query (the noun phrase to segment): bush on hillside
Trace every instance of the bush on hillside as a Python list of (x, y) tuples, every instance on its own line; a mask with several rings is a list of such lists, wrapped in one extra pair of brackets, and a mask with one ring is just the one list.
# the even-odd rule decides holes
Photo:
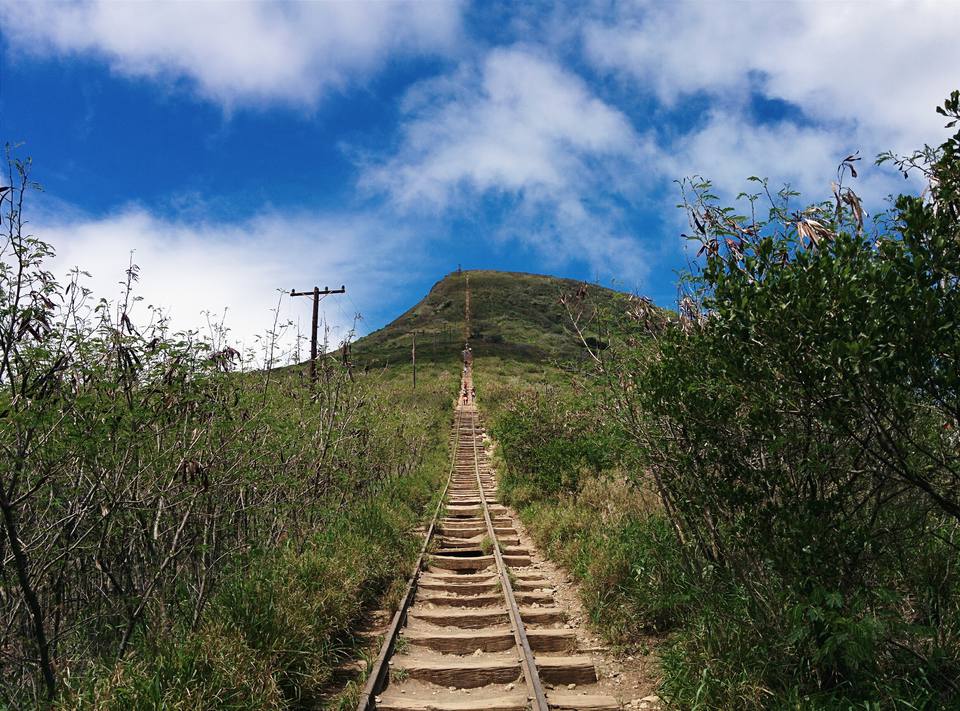
[[(940, 146), (897, 161), (902, 171), (921, 170), (930, 184), (925, 197), (899, 196), (892, 211), (870, 220), (857, 197), (840, 179), (832, 200), (800, 210), (791, 207), (798, 195), (786, 189), (773, 195), (760, 179), (747, 216), (720, 204), (706, 180), (686, 183), (685, 203), (703, 262), (686, 280), (687, 294), (677, 318), (662, 324), (652, 346), (641, 339), (650, 329), (650, 311), (639, 301), (628, 336), (598, 359), (608, 390), (607, 412), (629, 429), (675, 529), (690, 574), (703, 573), (700, 610), (667, 658), (667, 691), (684, 706), (759, 707), (786, 702), (831, 706), (843, 699), (935, 705), (960, 701), (960, 439), (960, 132)], [(960, 99), (955, 91), (940, 112), (960, 118)], [(840, 166), (839, 177), (856, 176), (853, 155)]]
[(566, 402), (558, 402), (553, 394), (527, 393), (514, 401), (496, 418), (492, 431), (510, 464), (504, 475), (502, 486), (511, 493), (513, 503), (520, 505), (539, 498), (565, 493), (574, 493), (578, 490), (582, 471), (598, 473), (614, 464), (623, 441), (615, 431), (597, 420), (594, 412)]

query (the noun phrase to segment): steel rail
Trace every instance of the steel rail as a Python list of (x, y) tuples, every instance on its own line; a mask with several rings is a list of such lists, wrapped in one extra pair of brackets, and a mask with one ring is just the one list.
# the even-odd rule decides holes
[(454, 443), (451, 452), (451, 460), (447, 480), (439, 499), (412, 574), (409, 580), (401, 603), (393, 617), (377, 659), (370, 671), (357, 705), (357, 711), (371, 711), (374, 707), (376, 695), (383, 689), (382, 684), (389, 669), (388, 660), (392, 656), (400, 630), (405, 622), (408, 609), (414, 598), (428, 547), (433, 537), (438, 519), (447, 495), (456, 467), (457, 456), (460, 445), (460, 429), (462, 422), (462, 410), (458, 407), (456, 411)]
[(550, 711), (540, 679), (536, 663), (515, 598), (493, 525), (480, 474), (476, 432), (476, 410), (473, 417), (469, 419), (473, 446), (475, 474), (488, 533), (492, 544), (493, 552), (516, 642), (522, 654), (521, 662), (530, 701), (536, 711)]

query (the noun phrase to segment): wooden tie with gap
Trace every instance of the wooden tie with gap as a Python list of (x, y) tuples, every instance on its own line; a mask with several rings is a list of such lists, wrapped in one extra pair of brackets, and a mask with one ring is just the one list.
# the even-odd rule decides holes
[[(461, 395), (456, 410), (450, 473), (445, 490), (426, 534), (421, 554), (401, 605), (388, 628), (380, 654), (372, 669), (357, 711), (441, 711), (555, 709), (611, 710), (620, 708), (615, 698), (589, 690), (598, 681), (592, 658), (576, 654), (576, 632), (564, 623), (567, 615), (554, 601), (552, 585), (532, 563), (529, 549), (521, 545), (512, 512), (497, 502), (497, 485), (483, 442), (475, 403)], [(462, 393), (472, 393), (472, 372), (464, 373)]]

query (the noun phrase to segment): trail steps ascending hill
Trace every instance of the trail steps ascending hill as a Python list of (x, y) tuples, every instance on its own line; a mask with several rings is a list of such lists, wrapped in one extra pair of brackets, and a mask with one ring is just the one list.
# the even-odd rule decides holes
[(554, 600), (554, 584), (544, 576), (531, 545), (522, 543), (514, 513), (498, 502), (496, 480), (473, 399), (470, 372), (464, 375), (463, 392), (468, 395), (458, 403), (454, 437), (455, 449), (444, 514), (438, 521), (425, 563), (416, 580), (416, 592), (388, 664), (387, 685), (376, 696), (371, 707), (385, 711), (437, 711), (553, 709), (618, 710), (617, 700), (596, 690), (597, 673), (592, 656), (577, 652), (577, 635), (568, 622), (568, 611)]

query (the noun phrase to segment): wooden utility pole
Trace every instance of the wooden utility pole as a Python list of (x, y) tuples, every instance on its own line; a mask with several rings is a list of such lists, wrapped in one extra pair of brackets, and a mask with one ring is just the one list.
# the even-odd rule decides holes
[(411, 353), (412, 357), (413, 377), (413, 388), (416, 389), (416, 376), (417, 372), (416, 367), (416, 330), (412, 334), (412, 349)]
[(345, 286), (341, 285), (340, 289), (330, 290), (326, 285), (322, 291), (316, 285), (312, 291), (297, 292), (291, 288), (290, 297), (309, 296), (313, 296), (312, 314), (311, 353), (309, 369), (310, 378), (311, 382), (315, 382), (317, 378), (316, 371), (316, 361), (318, 354), (318, 323), (319, 305), (320, 297), (332, 294), (341, 294), (345, 293)]
[(465, 342), (469, 342), (471, 333), (471, 328), (470, 324), (471, 318), (471, 296), (469, 274), (467, 274), (465, 281), (465, 308), (464, 331), (464, 338)]

